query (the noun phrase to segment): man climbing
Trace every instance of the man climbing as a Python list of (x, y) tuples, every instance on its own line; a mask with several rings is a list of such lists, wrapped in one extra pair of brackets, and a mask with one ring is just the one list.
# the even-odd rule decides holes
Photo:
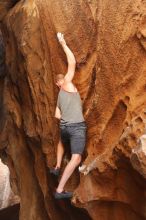
[(55, 193), (55, 198), (58, 199), (67, 198), (71, 198), (73, 193), (65, 191), (64, 187), (67, 181), (70, 177), (77, 166), (80, 164), (85, 145), (86, 139), (86, 128), (87, 128), (85, 120), (83, 116), (82, 109), (82, 102), (78, 91), (72, 81), (75, 73), (76, 61), (74, 56), (72, 52), (67, 45), (65, 40), (63, 34), (58, 32), (57, 37), (67, 57), (68, 65), (67, 73), (65, 75), (61, 74), (57, 74), (55, 83), (60, 89), (58, 96), (56, 109), (55, 112), (55, 117), (60, 120), (60, 135), (61, 137), (58, 144), (57, 149), (57, 162), (55, 167), (50, 170), (50, 172), (56, 175), (59, 175), (60, 167), (64, 152), (64, 144), (69, 141), (71, 149), (71, 158), (64, 171), (61, 178)]

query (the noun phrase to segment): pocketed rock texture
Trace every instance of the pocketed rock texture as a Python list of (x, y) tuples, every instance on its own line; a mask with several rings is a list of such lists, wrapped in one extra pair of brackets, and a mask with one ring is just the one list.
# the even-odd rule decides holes
[[(129, 1), (111, 0), (75, 0), (42, 0), (9, 1), (0, 1), (0, 10), (1, 28), (6, 51), (6, 73), (1, 82), (1, 107), (0, 122), (1, 136), (0, 140), (1, 156), (10, 169), (12, 190), (21, 197), (20, 208), (20, 220), (44, 220), (48, 219), (53, 220), (82, 219), (105, 220), (109, 219), (116, 220), (139, 220), (146, 219), (146, 194), (145, 165), (145, 156), (140, 159), (141, 169), (136, 167), (137, 160), (131, 160), (133, 152), (137, 149), (139, 138), (144, 135), (146, 118), (146, 16), (146, 1), (136, 0)], [(54, 165), (56, 158), (56, 147), (59, 135), (58, 121), (54, 117), (58, 91), (54, 83), (54, 76), (59, 73), (67, 73), (67, 62), (66, 57), (56, 38), (57, 32), (63, 32), (68, 45), (74, 53), (77, 63), (75, 76), (73, 81), (81, 94), (84, 115), (87, 125), (87, 141), (83, 164), (80, 168), (80, 175), (77, 171), (67, 184), (67, 189), (75, 190), (71, 205), (68, 201), (60, 202), (54, 200), (52, 194), (56, 184), (55, 180), (49, 175), (47, 167)], [(64, 158), (63, 164), (67, 163)]]

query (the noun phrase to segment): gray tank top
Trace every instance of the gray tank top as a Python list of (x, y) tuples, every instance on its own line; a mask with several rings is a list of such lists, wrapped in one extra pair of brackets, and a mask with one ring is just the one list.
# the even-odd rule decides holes
[(79, 92), (69, 92), (61, 88), (59, 92), (57, 101), (57, 105), (59, 108), (61, 112), (61, 117), (60, 124), (65, 124), (81, 122), (85, 121), (84, 116), (83, 118), (82, 107), (82, 103)]

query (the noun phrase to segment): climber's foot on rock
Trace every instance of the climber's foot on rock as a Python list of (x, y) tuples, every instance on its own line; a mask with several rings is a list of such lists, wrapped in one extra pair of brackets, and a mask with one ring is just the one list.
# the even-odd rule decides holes
[(49, 168), (50, 173), (58, 177), (60, 173), (60, 168), (58, 167), (52, 167), (54, 168)]
[(72, 197), (73, 195), (73, 193), (72, 192), (62, 191), (63, 192), (58, 193), (60, 192), (55, 192), (54, 195), (55, 199), (68, 199)]

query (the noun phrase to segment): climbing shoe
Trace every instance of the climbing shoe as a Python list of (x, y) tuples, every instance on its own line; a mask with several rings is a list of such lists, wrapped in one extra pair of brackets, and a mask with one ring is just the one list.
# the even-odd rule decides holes
[(55, 192), (54, 195), (55, 199), (68, 199), (72, 197), (73, 195), (73, 193), (72, 192), (62, 191), (61, 193)]
[(54, 168), (49, 168), (50, 173), (58, 177), (60, 173), (60, 168), (58, 167), (59, 168), (52, 167)]

